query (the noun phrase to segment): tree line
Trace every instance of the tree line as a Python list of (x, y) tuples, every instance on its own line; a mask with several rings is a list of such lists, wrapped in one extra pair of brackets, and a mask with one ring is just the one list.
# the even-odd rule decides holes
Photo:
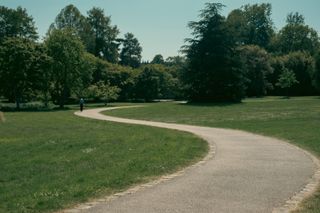
[(170, 57), (165, 60), (158, 54), (152, 62), (141, 62), (141, 55), (142, 49), (137, 38), (131, 33), (126, 33), (123, 38), (119, 38), (119, 31), (117, 26), (112, 25), (110, 17), (105, 15), (103, 9), (95, 7), (89, 10), (85, 18), (74, 5), (69, 5), (63, 8), (49, 28), (43, 42), (39, 42), (34, 21), (24, 8), (12, 9), (0, 6), (0, 97), (4, 97), (10, 102), (15, 102), (18, 109), (21, 102), (40, 100), (47, 106), (50, 101), (63, 108), (66, 103), (77, 101), (80, 96), (92, 101), (129, 100), (142, 100), (149, 101), (156, 98), (175, 98), (177, 94), (177, 87), (178, 77), (175, 72), (184, 59), (178, 56)]
[(320, 73), (319, 60), (320, 53), (319, 38), (316, 30), (307, 25), (303, 15), (296, 13), (288, 14), (285, 26), (277, 32), (271, 19), (272, 9), (271, 4), (263, 3), (243, 6), (230, 12), (227, 17), (220, 15), (224, 5), (217, 3), (208, 3), (200, 13), (200, 20), (188, 24), (193, 31), (193, 38), (186, 40), (187, 44), (183, 47), (187, 57), (188, 68), (184, 70), (182, 78), (190, 99), (196, 101), (238, 101), (247, 96), (252, 97), (258, 97), (266, 95), (294, 95), (298, 96), (319, 94), (319, 77)]
[(132, 33), (125, 34), (123, 38), (119, 38), (119, 28), (111, 23), (111, 18), (105, 14), (103, 9), (94, 7), (85, 16), (73, 5), (69, 5), (62, 9), (50, 27), (43, 41), (39, 42), (34, 21), (24, 8), (10, 9), (0, 5), (0, 96), (16, 103), (18, 109), (21, 102), (40, 100), (46, 105), (51, 101), (61, 107), (81, 97), (94, 101), (126, 100), (139, 100), (150, 101), (154, 99), (187, 99), (191, 101), (240, 101), (245, 97), (258, 97), (266, 95), (318, 95), (320, 87), (320, 50), (318, 32), (306, 24), (303, 15), (296, 13), (288, 13), (286, 25), (277, 32), (271, 19), (272, 9), (271, 4), (260, 4), (246, 5), (232, 11), (225, 18), (221, 13), (224, 5), (217, 3), (208, 3), (200, 13), (199, 20), (188, 23), (192, 33), (192, 38), (186, 39), (186, 44), (182, 48), (183, 56), (175, 56), (164, 59), (162, 55), (156, 55), (151, 62), (141, 62), (142, 46)]

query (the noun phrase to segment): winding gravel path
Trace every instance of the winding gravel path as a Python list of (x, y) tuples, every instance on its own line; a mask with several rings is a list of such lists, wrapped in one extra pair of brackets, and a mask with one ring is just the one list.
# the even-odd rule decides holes
[(108, 121), (144, 125), (179, 130), (193, 133), (206, 140), (209, 144), (211, 149), (204, 161), (188, 168), (183, 171), (161, 179), (155, 182), (131, 189), (126, 192), (81, 205), (73, 209), (68, 210), (64, 212), (97, 212), (138, 213), (195, 212), (199, 213), (212, 212), (222, 213), (226, 212), (239, 213), (287, 212), (295, 207), (304, 197), (313, 192), (318, 184), (320, 174), (318, 160), (308, 153), (290, 144), (276, 139), (253, 134), (241, 131), (186, 125), (164, 123), (118, 118), (100, 114), (101, 111), (117, 109), (120, 107), (93, 109), (75, 113), (76, 115), (89, 118)]

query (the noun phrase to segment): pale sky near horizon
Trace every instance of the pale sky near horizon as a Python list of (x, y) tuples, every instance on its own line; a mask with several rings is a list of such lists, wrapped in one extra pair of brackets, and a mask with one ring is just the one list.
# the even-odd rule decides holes
[[(93, 6), (103, 8), (106, 15), (111, 16), (112, 24), (117, 25), (121, 32), (121, 36), (128, 32), (132, 32), (138, 39), (143, 49), (142, 55), (144, 60), (151, 60), (157, 54), (161, 54), (165, 57), (177, 55), (180, 48), (184, 43), (184, 39), (190, 37), (190, 31), (187, 27), (188, 22), (197, 20), (199, 12), (204, 6), (205, 2), (212, 2), (208, 0), (110, 0), (0, 0), (0, 5), (12, 8), (19, 6), (27, 9), (28, 14), (33, 17), (40, 37), (44, 36), (53, 21), (62, 8), (69, 4), (75, 5), (81, 12), (84, 16)], [(213, 2), (220, 2), (226, 5), (222, 13), (226, 16), (231, 10), (238, 8), (245, 4), (264, 3), (271, 3), (273, 8), (272, 13), (272, 18), (277, 30), (281, 29), (285, 24), (286, 17), (289, 12), (301, 12), (305, 17), (306, 24), (312, 27), (320, 33), (320, 0), (271, 0), (267, 1), (261, 0), (222, 0)]]

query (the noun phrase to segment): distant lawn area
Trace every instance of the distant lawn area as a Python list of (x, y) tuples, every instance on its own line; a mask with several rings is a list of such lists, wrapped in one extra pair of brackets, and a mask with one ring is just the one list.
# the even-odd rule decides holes
[[(266, 98), (247, 99), (239, 104), (194, 104), (172, 103), (165, 103), (143, 104), (147, 107), (141, 108), (135, 108), (123, 109), (105, 112), (106, 114), (114, 116), (155, 121), (167, 122), (225, 128), (238, 129), (284, 139), (298, 146), (310, 151), (320, 157), (320, 97), (300, 97), (285, 99), (278, 97), (268, 97)], [(306, 201), (303, 206), (304, 209), (297, 212), (307, 212), (320, 213), (320, 188), (318, 192), (313, 198)]]
[(208, 150), (207, 143), (191, 134), (170, 130), (140, 126), (119, 124), (82, 118), (73, 115), (75, 109), (62, 111), (36, 112), (12, 112), (4, 113), (6, 121), (0, 124), (0, 213), (15, 212), (19, 213), (26, 212), (51, 212), (71, 206), (89, 199), (112, 194), (118, 192), (136, 184), (142, 183), (191, 164), (204, 156)]

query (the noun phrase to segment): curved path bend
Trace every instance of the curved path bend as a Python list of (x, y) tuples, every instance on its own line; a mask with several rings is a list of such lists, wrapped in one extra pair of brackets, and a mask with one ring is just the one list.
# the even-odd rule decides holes
[[(185, 125), (118, 118), (99, 114), (106, 110), (118, 109), (120, 107), (93, 109), (75, 113), (76, 115), (84, 117), (115, 122), (144, 125), (190, 132), (204, 139), (209, 143), (211, 151), (202, 163), (188, 168), (178, 175), (173, 175), (174, 178), (167, 178), (159, 184), (144, 184), (145, 187), (131, 189), (126, 192), (117, 194), (108, 198), (98, 200), (79, 206), (75, 208), (64, 212), (93, 212), (140, 213), (171, 213), (176, 212), (223, 213), (227, 212), (234, 213), (255, 213), (286, 212), (296, 207), (301, 200), (316, 189), (319, 179), (319, 164), (316, 158), (304, 151), (294, 146), (279, 140), (236, 130), (232, 130)], [(214, 157), (209, 156), (215, 151)]]

